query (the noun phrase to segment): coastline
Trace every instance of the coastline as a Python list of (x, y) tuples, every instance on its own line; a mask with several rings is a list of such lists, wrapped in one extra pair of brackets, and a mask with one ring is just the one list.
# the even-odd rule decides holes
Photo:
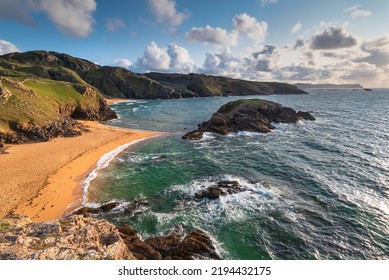
[(98, 162), (104, 155), (124, 145), (128, 146), (134, 143), (161, 134), (157, 132), (130, 130), (105, 126), (89, 121), (81, 122), (91, 130), (78, 137), (66, 138), (57, 138), (47, 142), (12, 145), (6, 150), (10, 153), (0, 156), (0, 206), (0, 218), (10, 212), (30, 217), (33, 221), (49, 221), (60, 217), (81, 205), (83, 194), (83, 188), (82, 183), (88, 174), (95, 169)]

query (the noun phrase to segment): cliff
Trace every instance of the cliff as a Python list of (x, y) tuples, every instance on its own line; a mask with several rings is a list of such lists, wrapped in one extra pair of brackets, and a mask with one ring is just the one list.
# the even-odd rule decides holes
[(196, 259), (221, 259), (207, 234), (198, 229), (186, 234), (179, 235), (173, 232), (166, 236), (152, 237), (143, 241), (138, 233), (128, 225), (116, 226), (105, 220), (92, 218), (91, 216), (74, 215), (66, 218), (48, 222), (34, 223), (30, 219), (16, 215), (10, 215), (0, 221), (0, 260), (77, 260), (81, 259), (96, 260), (151, 260), (170, 259), (183, 260)]

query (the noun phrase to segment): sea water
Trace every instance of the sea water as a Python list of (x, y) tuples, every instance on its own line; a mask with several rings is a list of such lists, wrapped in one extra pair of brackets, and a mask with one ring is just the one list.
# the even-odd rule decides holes
[[(174, 231), (179, 232), (200, 228), (212, 237), (222, 257), (226, 259), (389, 259), (389, 90), (377, 90), (372, 92), (318, 92), (305, 95), (250, 96), (244, 98), (261, 98), (277, 102), (298, 110), (311, 111), (317, 121), (303, 121), (296, 124), (275, 124), (276, 128), (271, 133), (265, 134), (242, 132), (224, 136), (208, 133), (199, 141), (182, 140), (181, 136), (186, 132), (196, 129), (197, 124), (207, 120), (221, 105), (242, 97), (228, 97), (170, 100), (134, 100), (111, 105), (121, 118), (105, 124), (121, 127), (169, 132), (163, 136), (138, 143), (123, 151), (88, 181), (85, 203), (93, 205), (118, 200), (122, 205), (101, 216), (119, 225), (125, 223), (131, 225), (145, 238)], [(238, 181), (247, 190), (213, 200), (196, 201), (193, 194), (222, 180)]]

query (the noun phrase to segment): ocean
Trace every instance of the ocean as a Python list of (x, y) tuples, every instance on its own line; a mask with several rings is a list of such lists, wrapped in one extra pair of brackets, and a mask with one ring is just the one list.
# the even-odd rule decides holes
[[(199, 228), (209, 233), (223, 259), (389, 259), (389, 90), (376, 90), (372, 92), (355, 91), (343, 92), (315, 92), (308, 95), (292, 95), (228, 97), (170, 100), (132, 100), (111, 105), (121, 118), (104, 124), (113, 126), (166, 132), (162, 136), (142, 141), (114, 152), (101, 161), (98, 168), (85, 184), (85, 205), (97, 205), (111, 201), (119, 201), (121, 206), (99, 216), (119, 225), (125, 223), (135, 228), (143, 238), (173, 232), (188, 232), (195, 228)], [(224, 136), (207, 133), (204, 139), (199, 141), (182, 140), (181, 136), (186, 132), (196, 129), (197, 124), (207, 120), (222, 104), (241, 98), (260, 98), (277, 102), (298, 110), (311, 111), (317, 121), (304, 121), (297, 124), (275, 124), (276, 129), (267, 134), (243, 132)], [(196, 201), (193, 194), (222, 180), (237, 181), (245, 187), (245, 191), (211, 200)]]

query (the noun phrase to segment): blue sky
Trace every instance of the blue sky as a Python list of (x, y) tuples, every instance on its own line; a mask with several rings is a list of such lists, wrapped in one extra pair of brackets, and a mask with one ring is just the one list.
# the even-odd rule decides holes
[(137, 72), (157, 71), (186, 73), (191, 72), (228, 76), (260, 81), (358, 83), (368, 87), (389, 87), (389, 0), (366, 1), (334, 0), (320, 1), (298, 0), (146, 0), (0, 0), (0, 54), (16, 51), (26, 51), (39, 49), (56, 51), (87, 59), (101, 65), (118, 65)]

